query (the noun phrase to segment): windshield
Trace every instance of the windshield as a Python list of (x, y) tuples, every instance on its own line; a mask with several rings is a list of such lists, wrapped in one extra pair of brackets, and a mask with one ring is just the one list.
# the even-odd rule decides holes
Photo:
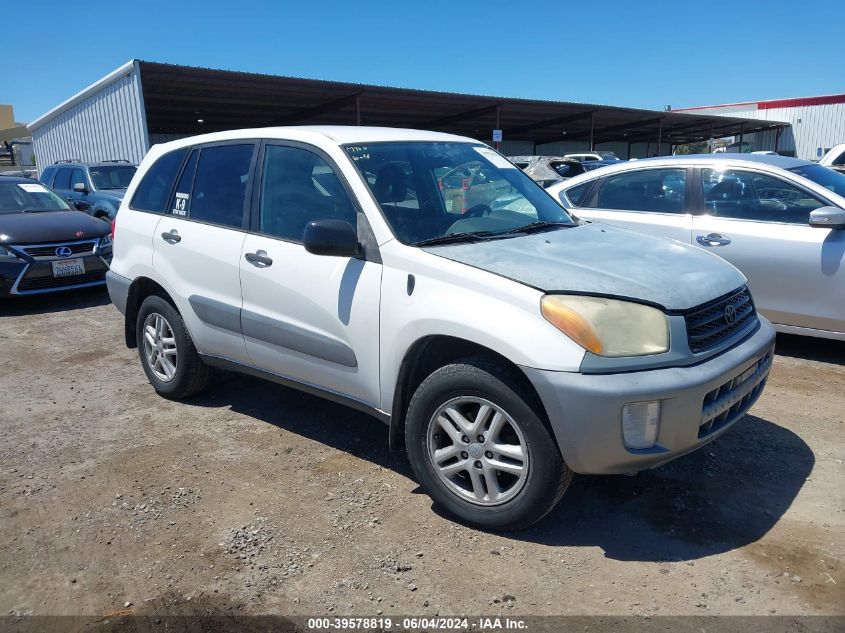
[(27, 212), (68, 210), (70, 208), (63, 199), (42, 184), (34, 182), (30, 183), (22, 182), (0, 182), (0, 214), (9, 214)]
[(845, 197), (845, 175), (837, 172), (827, 167), (815, 164), (788, 169), (792, 172), (804, 177), (829, 190), (841, 196)]
[(572, 225), (576, 224), (545, 191), (523, 172), (489, 147), (464, 143), (401, 142), (346, 146), (346, 150), (372, 192), (393, 232), (402, 243), (413, 244), (447, 236), (467, 234), (483, 234), (488, 237), (513, 233), (530, 224), (534, 229), (538, 222), (550, 222)]
[(95, 189), (99, 190), (106, 189), (126, 189), (129, 185), (134, 175), (137, 168), (134, 166), (125, 165), (123, 166), (98, 166), (89, 168), (90, 175)]

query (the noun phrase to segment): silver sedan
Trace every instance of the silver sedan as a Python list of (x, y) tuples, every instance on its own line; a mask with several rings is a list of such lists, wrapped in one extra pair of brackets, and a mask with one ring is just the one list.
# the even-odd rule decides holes
[(608, 223), (693, 244), (723, 257), (745, 273), (757, 307), (782, 332), (845, 340), (845, 175), (804, 160), (773, 155), (722, 154), (676, 156), (621, 163), (585, 174), (548, 188), (549, 193), (581, 218)]

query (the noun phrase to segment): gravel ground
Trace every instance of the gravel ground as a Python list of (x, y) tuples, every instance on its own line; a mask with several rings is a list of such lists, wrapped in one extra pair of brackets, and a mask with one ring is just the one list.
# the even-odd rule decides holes
[(102, 292), (0, 303), (0, 614), (75, 614), (96, 617), (117, 613), (178, 613), (322, 615), (484, 614), (673, 615), (845, 614), (845, 344), (781, 337), (768, 389), (747, 418), (704, 450), (635, 477), (577, 477), (561, 505), (536, 528), (513, 534), (490, 534), (463, 527), (438, 514), (414, 480), (403, 454), (388, 452), (386, 429), (380, 422), (346, 408), (259, 380), (221, 373), (207, 394), (184, 404), (158, 398), (144, 377), (135, 351), (123, 347), (121, 318)]

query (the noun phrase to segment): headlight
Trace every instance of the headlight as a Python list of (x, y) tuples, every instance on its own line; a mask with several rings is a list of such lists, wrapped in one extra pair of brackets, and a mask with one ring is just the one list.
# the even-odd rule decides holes
[(541, 301), (541, 310), (544, 318), (584, 348), (597, 355), (612, 357), (649, 355), (669, 351), (669, 334), (667, 317), (661, 310), (640, 304), (624, 301), (598, 297), (567, 295), (545, 295)]
[(12, 251), (6, 247), (0, 246), (0, 261), (19, 260), (18, 256)]
[(101, 249), (112, 246), (112, 240), (109, 234), (99, 237), (98, 248)]

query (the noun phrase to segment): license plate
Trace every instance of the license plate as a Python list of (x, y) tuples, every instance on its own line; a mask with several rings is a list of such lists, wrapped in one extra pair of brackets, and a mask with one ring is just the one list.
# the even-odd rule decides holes
[(85, 273), (84, 264), (83, 259), (79, 258), (78, 259), (60, 260), (51, 262), (53, 275), (55, 278), (68, 277), (68, 276), (81, 275)]

